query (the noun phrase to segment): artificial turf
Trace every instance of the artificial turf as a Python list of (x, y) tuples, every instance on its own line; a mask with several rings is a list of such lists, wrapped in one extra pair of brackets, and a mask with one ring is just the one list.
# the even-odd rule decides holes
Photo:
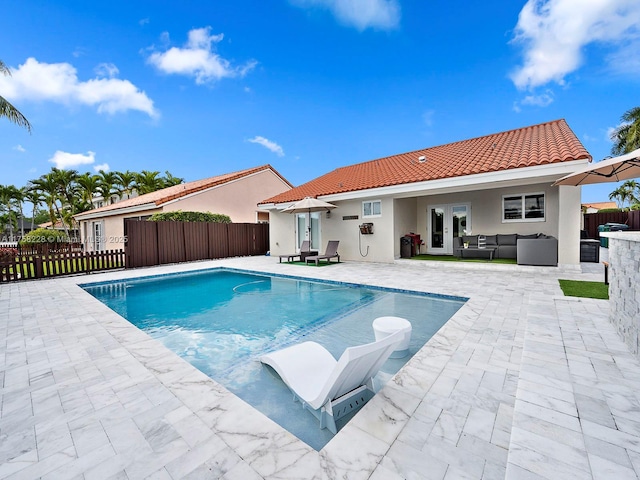
[(607, 285), (602, 282), (584, 281), (559, 279), (560, 286), (565, 296), (581, 297), (585, 298), (604, 299), (609, 299), (608, 285)]

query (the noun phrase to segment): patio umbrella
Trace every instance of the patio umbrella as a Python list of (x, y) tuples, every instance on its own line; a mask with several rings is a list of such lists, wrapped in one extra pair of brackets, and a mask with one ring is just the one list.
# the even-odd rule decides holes
[[(309, 215), (313, 212), (326, 211), (336, 208), (336, 206), (330, 203), (311, 197), (306, 197), (299, 201), (280, 211), (293, 214), (298, 213), (308, 213)], [(311, 231), (311, 220), (309, 217), (309, 225), (308, 229), (309, 235), (309, 243), (312, 244)]]
[(599, 183), (615, 182), (640, 177), (640, 148), (629, 153), (616, 157), (600, 161), (559, 179), (555, 181), (553, 185), (569, 185), (574, 186)]

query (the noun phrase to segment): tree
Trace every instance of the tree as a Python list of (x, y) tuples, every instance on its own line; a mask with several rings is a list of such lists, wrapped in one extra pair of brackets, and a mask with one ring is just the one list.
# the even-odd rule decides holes
[(164, 188), (164, 183), (163, 179), (159, 176), (160, 172), (156, 171), (149, 171), (143, 170), (137, 175), (136, 182), (136, 189), (140, 195), (153, 192), (158, 190)]
[(31, 230), (35, 230), (35, 218), (38, 213), (38, 208), (40, 204), (44, 201), (43, 195), (35, 188), (25, 187), (25, 200), (31, 203), (33, 207), (32, 209), (31, 224)]
[(640, 107), (634, 107), (624, 113), (621, 118), (621, 125), (613, 131), (610, 137), (614, 143), (612, 147), (612, 154), (617, 155), (625, 154), (640, 148)]
[(168, 171), (165, 171), (165, 176), (163, 180), (164, 186), (164, 188), (176, 185), (182, 184), (185, 180), (183, 178), (175, 177)]
[(81, 210), (85, 211), (93, 208), (93, 197), (98, 193), (100, 185), (100, 177), (97, 175), (93, 175), (86, 171), (84, 174), (80, 175), (75, 179), (79, 187), (79, 202), (81, 206)]
[(14, 185), (0, 185), (0, 203), (6, 212), (7, 217), (7, 221), (3, 223), (8, 224), (10, 240), (13, 241), (13, 229), (16, 218), (13, 207), (20, 196), (20, 191)]
[(34, 180), (31, 180), (29, 188), (38, 191), (41, 195), (45, 204), (47, 205), (49, 212), (49, 217), (53, 227), (56, 223), (58, 218), (63, 218), (61, 217), (58, 205), (58, 191), (56, 179), (53, 173), (49, 172)]
[[(10, 121), (18, 125), (26, 128), (31, 133), (31, 125), (24, 115), (8, 101), (0, 95), (0, 117), (5, 117)], [(6, 76), (11, 76), (11, 71), (1, 59), (0, 61), (0, 72)]]
[(135, 191), (137, 174), (128, 170), (124, 172), (115, 172), (116, 181), (116, 185), (118, 189), (118, 192), (122, 200), (123, 195), (127, 199), (131, 197), (134, 190)]
[(117, 182), (117, 178), (115, 172), (107, 172), (101, 169), (98, 174), (99, 180), (99, 185), (97, 189), (98, 192), (103, 198), (105, 206), (111, 204), (111, 198), (114, 193), (117, 193), (115, 186)]
[(636, 194), (636, 190), (638, 190), (640, 186), (635, 180), (628, 180), (621, 185), (609, 194), (609, 199), (616, 201), (617, 205), (622, 209), (627, 201), (630, 206), (634, 204), (640, 203), (638, 197)]

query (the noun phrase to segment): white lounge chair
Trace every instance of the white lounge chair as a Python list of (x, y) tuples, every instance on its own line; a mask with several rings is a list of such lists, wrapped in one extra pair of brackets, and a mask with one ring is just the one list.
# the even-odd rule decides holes
[(373, 378), (398, 344), (404, 339), (404, 333), (400, 331), (373, 343), (347, 348), (338, 361), (322, 346), (314, 342), (305, 342), (262, 356), (259, 361), (272, 367), (294, 394), (294, 400), (298, 400), (320, 420), (320, 428), (327, 428), (333, 433), (337, 433), (336, 420), (365, 404), (375, 393)]

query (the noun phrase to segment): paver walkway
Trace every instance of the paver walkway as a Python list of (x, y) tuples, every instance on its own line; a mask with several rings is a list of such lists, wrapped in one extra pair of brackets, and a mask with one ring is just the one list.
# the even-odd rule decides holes
[[(440, 479), (613, 479), (638, 478), (640, 467), (640, 365), (608, 322), (608, 301), (562, 297), (556, 278), (602, 280), (600, 265), (585, 265), (585, 270), (497, 265), (464, 265), (400, 260), (393, 265), (347, 262), (323, 268), (280, 264), (272, 257), (255, 257), (177, 265), (80, 277), (0, 285), (0, 381), (0, 479), (155, 479), (202, 478), (249, 479), (257, 478)], [(80, 283), (220, 266), (424, 291), (469, 297), (469, 301), (355, 417), (320, 453), (313, 450), (140, 331), (76, 286)]]

